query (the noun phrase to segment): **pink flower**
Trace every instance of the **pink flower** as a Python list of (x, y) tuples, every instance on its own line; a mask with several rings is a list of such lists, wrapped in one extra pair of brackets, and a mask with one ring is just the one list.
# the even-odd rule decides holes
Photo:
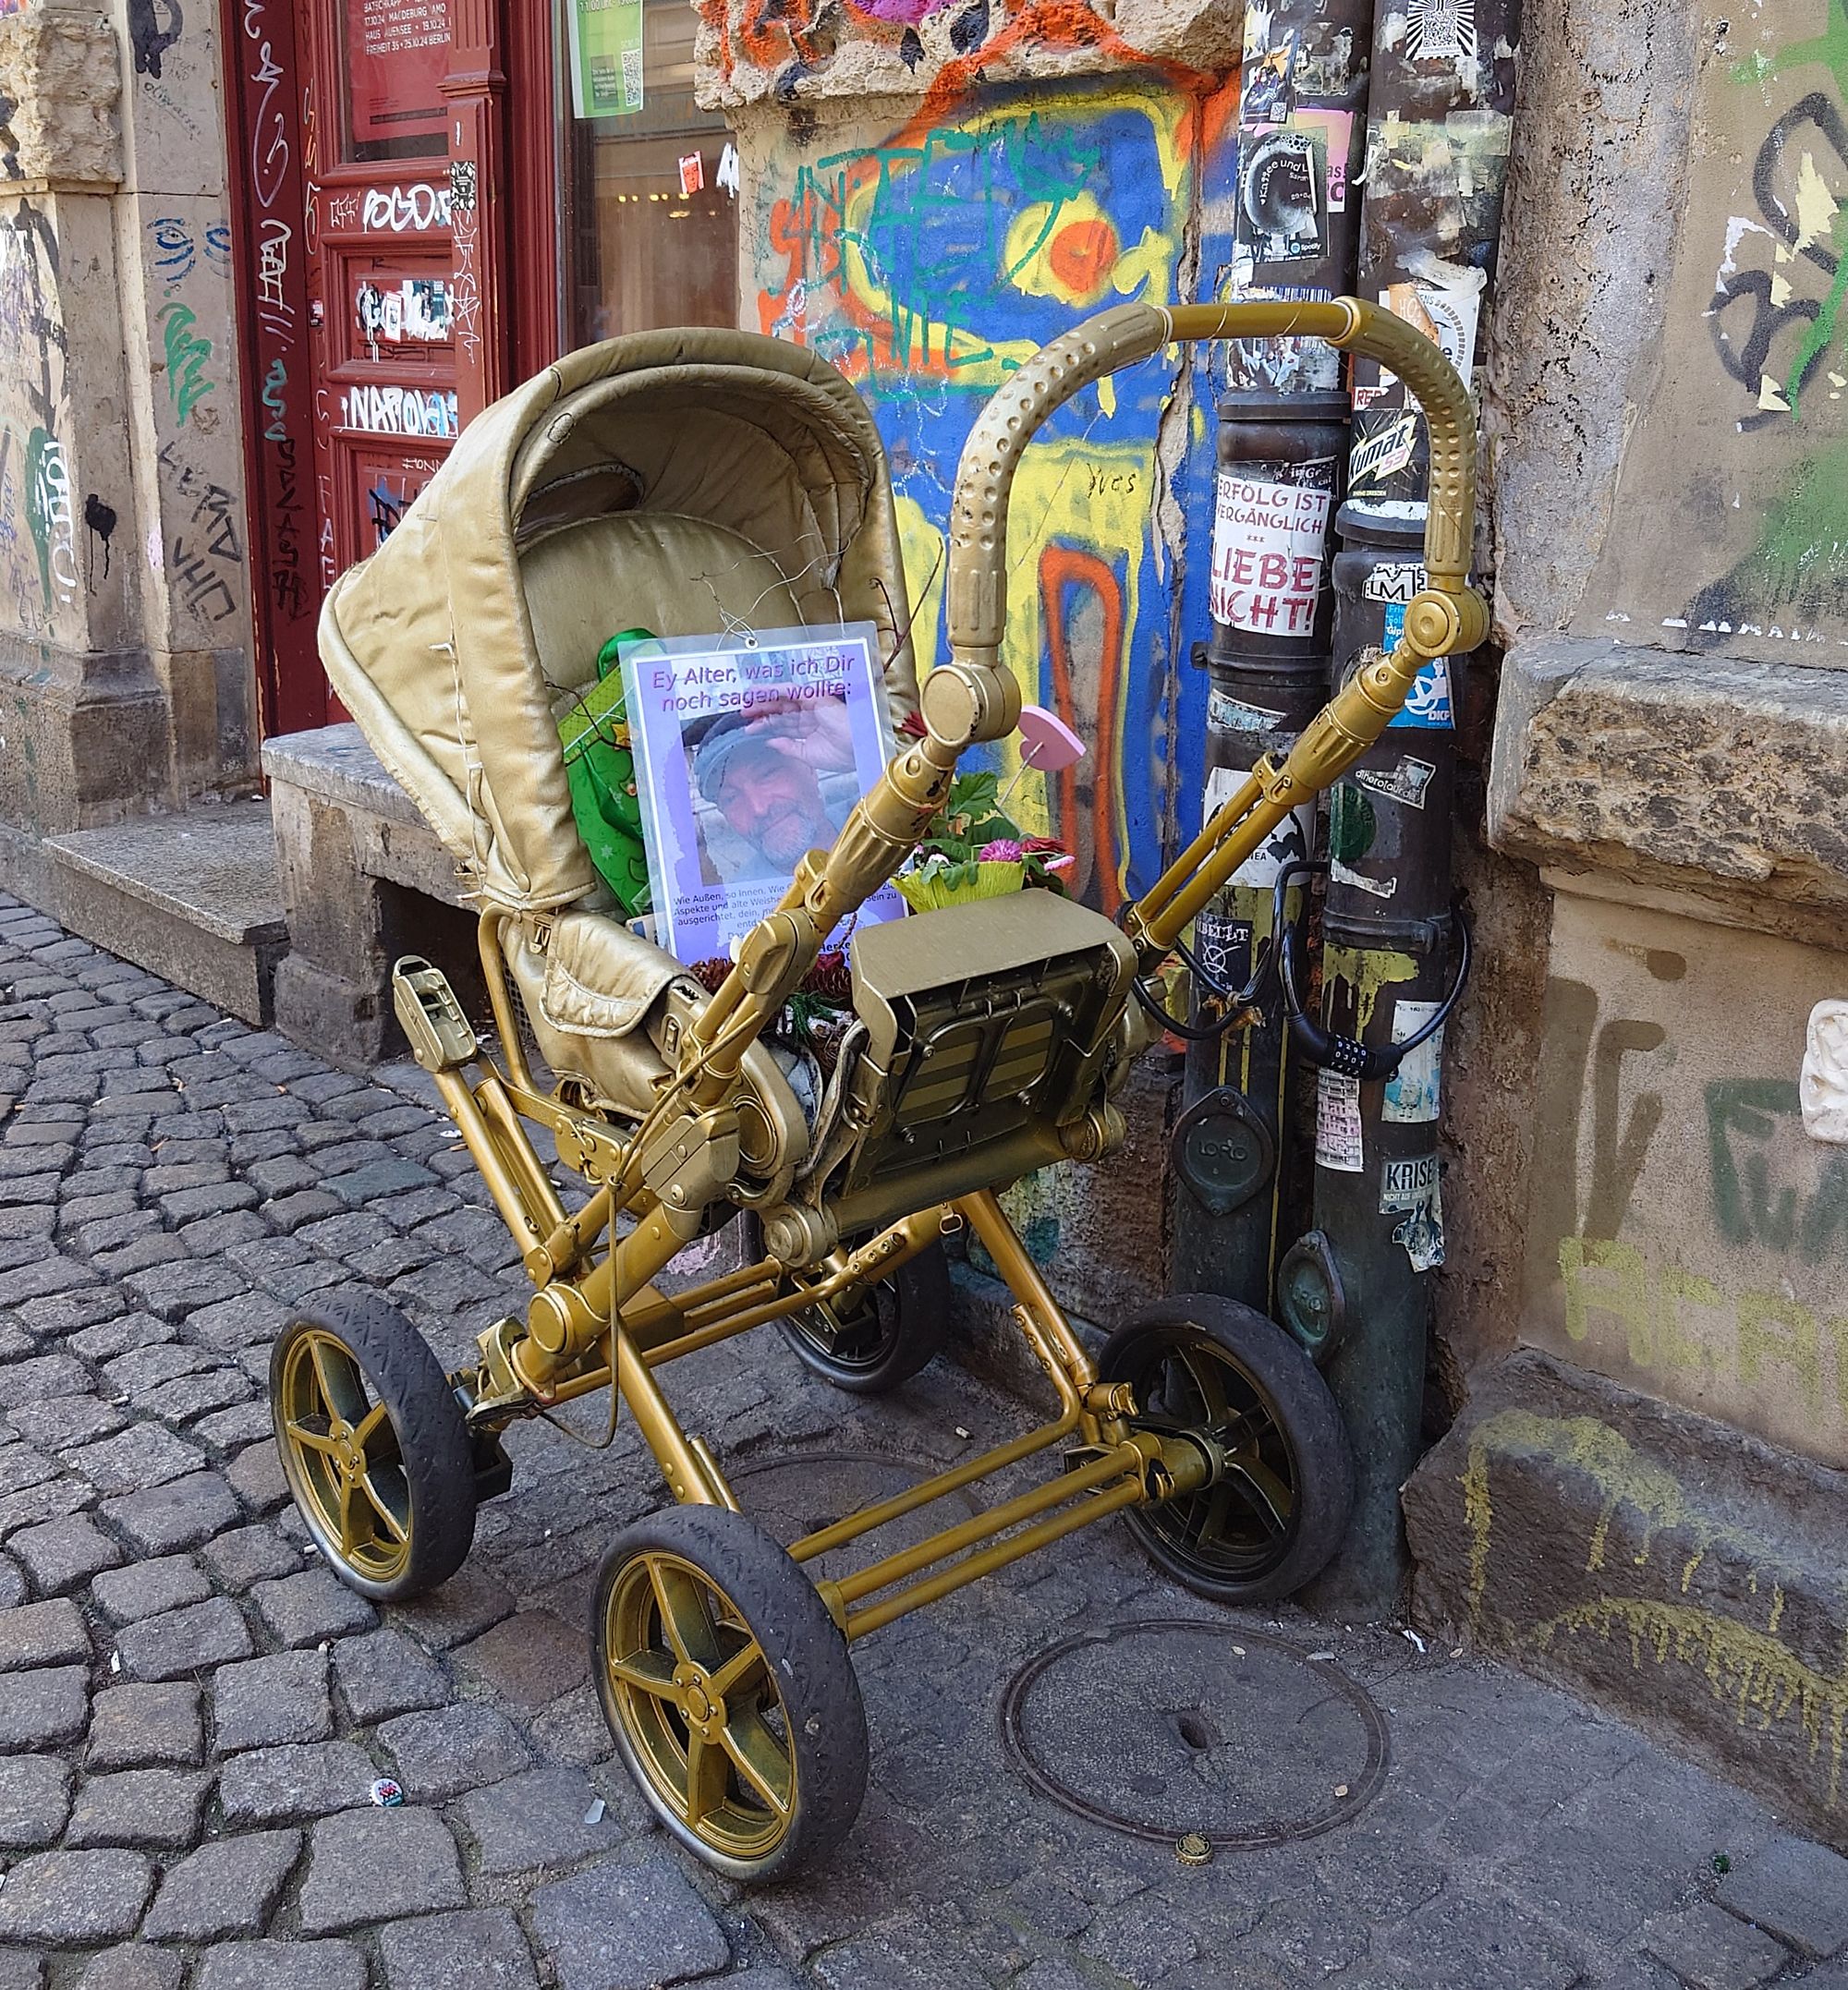
[(977, 855), (981, 861), (995, 862), (1020, 862), (1026, 854), (1022, 843), (1017, 840), (1003, 838), (991, 842), (980, 848)]

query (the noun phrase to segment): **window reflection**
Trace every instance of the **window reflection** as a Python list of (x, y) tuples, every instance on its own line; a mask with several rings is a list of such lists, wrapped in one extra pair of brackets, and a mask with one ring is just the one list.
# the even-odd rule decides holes
[[(643, 0), (644, 103), (637, 114), (592, 119), (573, 118), (568, 81), (560, 97), (568, 134), (565, 143), (565, 333), (574, 346), (625, 333), (685, 324), (731, 326), (736, 323), (736, 224), (735, 198), (720, 185), (720, 165), (730, 138), (723, 117), (699, 110), (693, 97), (693, 54), (697, 15), (688, 0)], [(560, 59), (569, 59), (569, 19), (560, 19)]]

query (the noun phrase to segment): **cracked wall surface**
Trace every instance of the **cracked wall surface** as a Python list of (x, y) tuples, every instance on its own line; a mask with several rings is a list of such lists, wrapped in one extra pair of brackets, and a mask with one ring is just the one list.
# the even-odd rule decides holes
[(1242, 46), (1244, 6), (1225, 0), (1031, 0), (1012, 6), (993, 0), (697, 0), (700, 21), (697, 48), (699, 97), (710, 109), (913, 95), (958, 81), (978, 66), (988, 81), (1068, 80), (1149, 64), (1177, 75), (1235, 69)]
[(250, 777), (254, 742), (248, 584), (242, 538), (242, 477), (216, 27), (208, 16), (30, 4), (0, 18), (0, 874), (30, 887), (41, 835), (92, 825)]
[(1794, 1102), (1810, 1005), (1847, 992), (1848, 850), (1838, 819), (1848, 771), (1841, 668), (1848, 662), (1848, 526), (1842, 434), (1848, 375), (1838, 310), (1848, 285), (1848, 10), (1842, 0), (1793, 0), (1756, 11), (1627, 0), (1532, 18), (1490, 382), (1498, 631), (1507, 643), (1489, 788), (1488, 832), (1502, 857), (1555, 892), (1535, 998), (1467, 1084), (1529, 1093), (1524, 1189), (1526, 1244), (1514, 1331), (1628, 1387), (1684, 1403), (1838, 1464), (1848, 1459), (1833, 1292), (1848, 1246), (1843, 1154), (1805, 1135)]

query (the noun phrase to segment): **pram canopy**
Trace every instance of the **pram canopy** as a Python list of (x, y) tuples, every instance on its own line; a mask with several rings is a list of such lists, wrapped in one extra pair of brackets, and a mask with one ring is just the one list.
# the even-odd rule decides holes
[(894, 719), (917, 709), (917, 679), (894, 513), (881, 442), (858, 394), (826, 360), (802, 347), (738, 331), (688, 329), (622, 336), (568, 355), (479, 416), (382, 547), (339, 579), (323, 607), (320, 647), (333, 686), (384, 765), (417, 803), (480, 899), (516, 912), (539, 912), (596, 898), (602, 888), (575, 823), (555, 715), (563, 698), (594, 679), (598, 649), (614, 632), (638, 626), (663, 637), (845, 621), (875, 623)]

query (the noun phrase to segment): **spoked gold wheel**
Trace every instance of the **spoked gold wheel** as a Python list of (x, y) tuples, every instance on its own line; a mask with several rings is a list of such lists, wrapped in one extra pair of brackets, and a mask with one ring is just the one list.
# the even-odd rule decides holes
[(459, 1566), (472, 1541), (475, 1503), (471, 1450), (463, 1415), (449, 1383), (421, 1336), (396, 1311), (366, 1294), (325, 1295), (284, 1330), (273, 1350), (270, 1402), (278, 1449), (291, 1493), (321, 1552), (346, 1584), (375, 1600), (404, 1600), (441, 1583)]
[(606, 1714), (626, 1766), (650, 1805), (674, 1835), (715, 1869), (745, 1881), (784, 1877), (833, 1845), (853, 1823), (863, 1796), (868, 1764), (864, 1711), (844, 1640), (809, 1581), (770, 1535), (739, 1515), (718, 1508), (667, 1509), (625, 1530), (602, 1565), (591, 1627)]

